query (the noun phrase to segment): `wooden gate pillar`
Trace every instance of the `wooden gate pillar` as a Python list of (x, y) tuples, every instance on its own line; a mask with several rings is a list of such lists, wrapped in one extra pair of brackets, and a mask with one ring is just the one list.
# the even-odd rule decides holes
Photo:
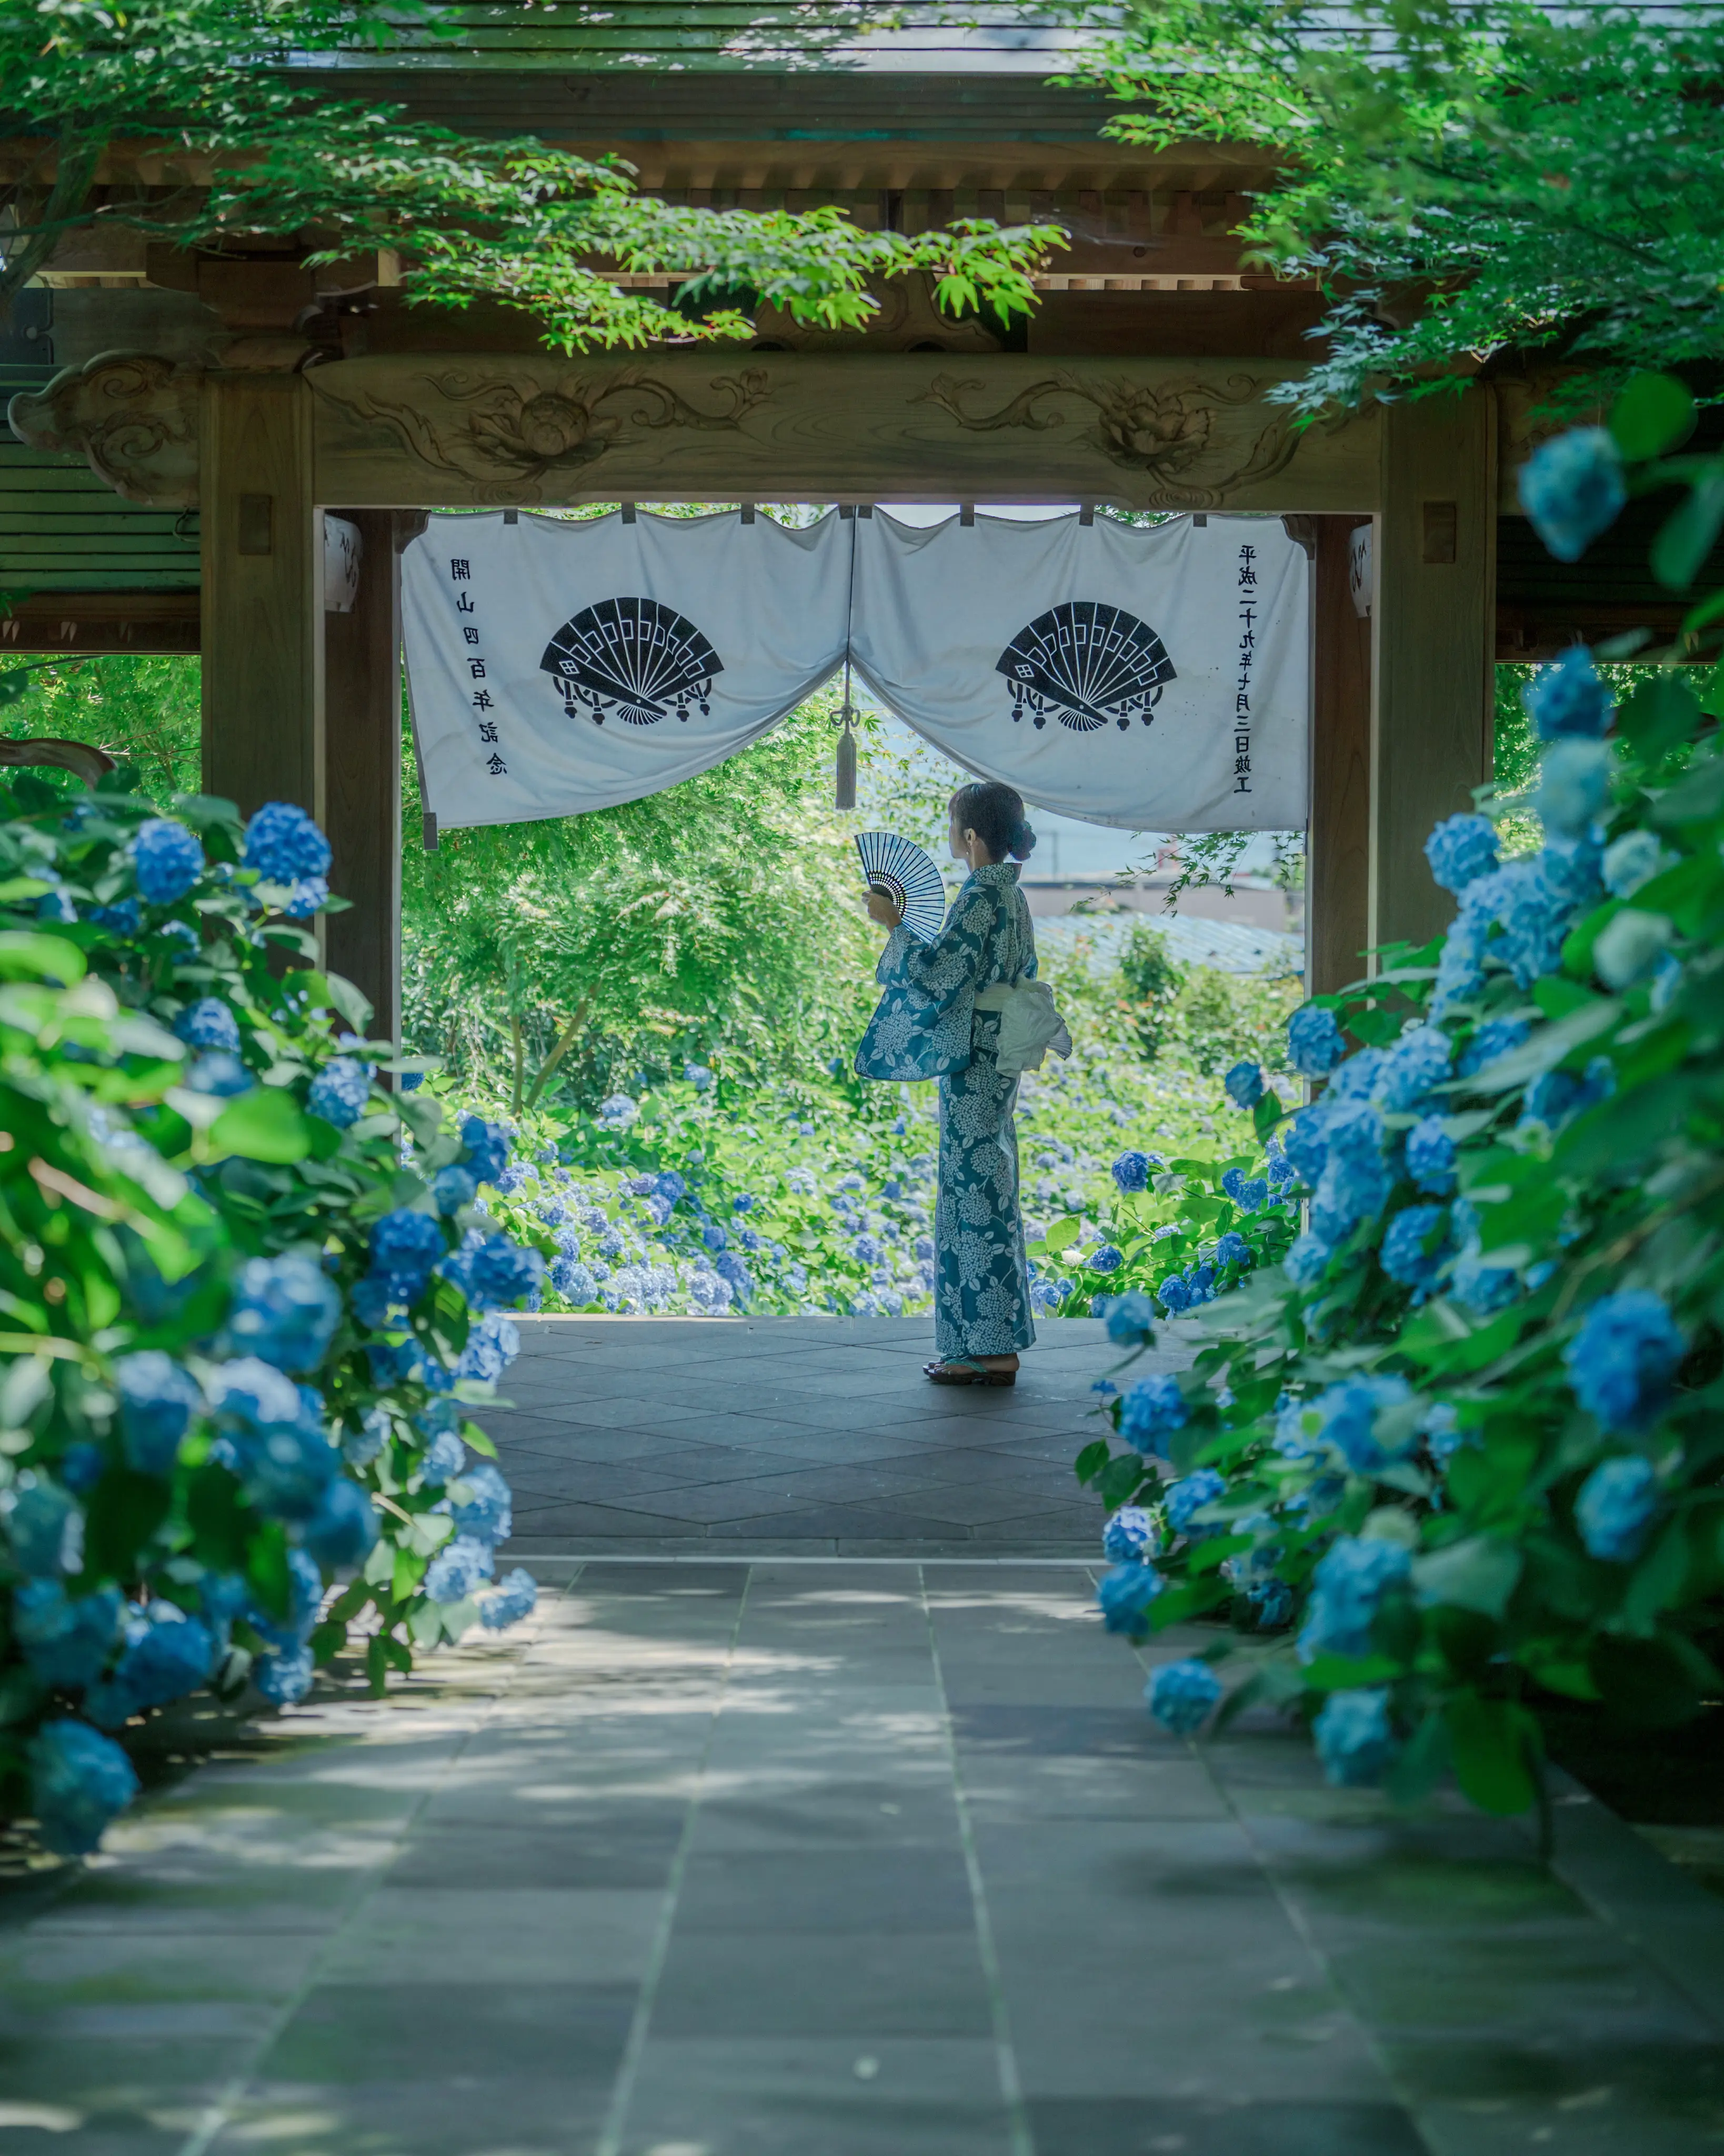
[(1422, 944), (1446, 926), (1455, 901), (1432, 880), (1422, 848), (1435, 822), (1471, 807), (1471, 791), (1489, 777), (1495, 641), (1496, 403), (1487, 386), (1389, 406), (1383, 413), (1381, 507), (1373, 533), (1372, 764), (1370, 788), (1369, 935), (1373, 947), (1399, 939)]
[(300, 376), (290, 374), (217, 374), (206, 377), (203, 402), (201, 457), (203, 787), (206, 793), (233, 800), (245, 816), (269, 799), (295, 803), (323, 822), (325, 784), (321, 699), (321, 531), (313, 505), (311, 398)]
[(1368, 968), (1363, 953), (1370, 942), (1371, 757), (1372, 680), (1370, 619), (1354, 600), (1351, 557), (1353, 531), (1370, 519), (1329, 514), (1311, 517), (1313, 611), (1311, 783), (1306, 893), (1307, 984), (1311, 994), (1333, 993), (1362, 977)]
[(351, 613), (329, 613), (324, 623), (327, 801), (326, 829), (333, 850), (331, 890), (351, 901), (351, 910), (327, 916), (326, 932), (328, 965), (356, 984), (373, 1006), (372, 1034), (398, 1041), (400, 1024), (401, 874), (401, 730), (399, 569), (393, 511), (341, 510), (338, 513), (360, 531), (361, 547), (357, 590)]

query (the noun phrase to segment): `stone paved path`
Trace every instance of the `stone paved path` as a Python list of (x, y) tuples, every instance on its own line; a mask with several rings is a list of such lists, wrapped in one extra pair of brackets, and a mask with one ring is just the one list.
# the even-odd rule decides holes
[[(1091, 1553), (1103, 1516), (1070, 1471), (1076, 1450), (1097, 1432), (1092, 1383), (1119, 1359), (1096, 1322), (1044, 1320), (1014, 1389), (934, 1388), (921, 1369), (932, 1354), (931, 1320), (912, 1319), (538, 1319), (523, 1322), (524, 1352), (503, 1383), (514, 1409), (485, 1416), (516, 1494), (516, 1555), (695, 1552), (706, 1546), (752, 1554)], [(1136, 1367), (1144, 1372), (1178, 1360), (1156, 1356)]]
[(1724, 2145), (1724, 1912), (1578, 1792), (1559, 1808), (1559, 1874), (1543, 1874), (1520, 1830), (1451, 1810), (1410, 1825), (1321, 1788), (1296, 1736), (1244, 1728), (1198, 1753), (1147, 1722), (1132, 1656), (1096, 1633), (1085, 1568), (1050, 1563), (694, 1560), (575, 1564), (523, 1632), (460, 1650), (382, 1707), (334, 1693), (288, 1715), (149, 1803), (90, 1869), (23, 1886), (0, 1901), (0, 2156), (1698, 2156)]

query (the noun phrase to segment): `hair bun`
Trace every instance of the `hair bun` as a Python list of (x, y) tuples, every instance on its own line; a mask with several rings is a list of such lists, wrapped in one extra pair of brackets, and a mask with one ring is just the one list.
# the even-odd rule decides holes
[(1036, 834), (1027, 820), (1020, 819), (1014, 829), (1008, 850), (1013, 858), (1022, 860), (1032, 853), (1037, 842)]

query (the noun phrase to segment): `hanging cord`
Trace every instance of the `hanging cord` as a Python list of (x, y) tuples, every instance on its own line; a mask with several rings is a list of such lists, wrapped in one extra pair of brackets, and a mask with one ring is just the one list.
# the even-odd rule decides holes
[(853, 509), (849, 518), (851, 537), (843, 704), (836, 724), (840, 730), (836, 747), (834, 790), (834, 808), (839, 811), (855, 808), (858, 756), (854, 730), (856, 715), (852, 702), (851, 637), (853, 630), (856, 571), (856, 527), (859, 521)]

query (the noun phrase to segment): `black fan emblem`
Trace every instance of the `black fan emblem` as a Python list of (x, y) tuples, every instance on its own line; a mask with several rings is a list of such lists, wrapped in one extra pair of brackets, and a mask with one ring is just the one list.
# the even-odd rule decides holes
[(711, 643), (692, 623), (665, 604), (643, 598), (616, 598), (583, 609), (558, 630), (546, 646), (539, 665), (559, 683), (569, 716), (579, 706), (600, 726), (613, 710), (631, 726), (648, 726), (673, 712), (685, 723), (692, 708), (707, 715), (712, 680), (724, 669)]
[(1143, 621), (1122, 609), (1095, 602), (1073, 602), (1055, 607), (1022, 629), (996, 664), (1012, 687), (1014, 722), (1028, 707), (1038, 728), (1044, 726), (1049, 710), (1068, 728), (1088, 733), (1112, 721), (1126, 731), (1132, 712), (1141, 712), (1147, 726), (1165, 684), (1177, 675), (1162, 639)]

